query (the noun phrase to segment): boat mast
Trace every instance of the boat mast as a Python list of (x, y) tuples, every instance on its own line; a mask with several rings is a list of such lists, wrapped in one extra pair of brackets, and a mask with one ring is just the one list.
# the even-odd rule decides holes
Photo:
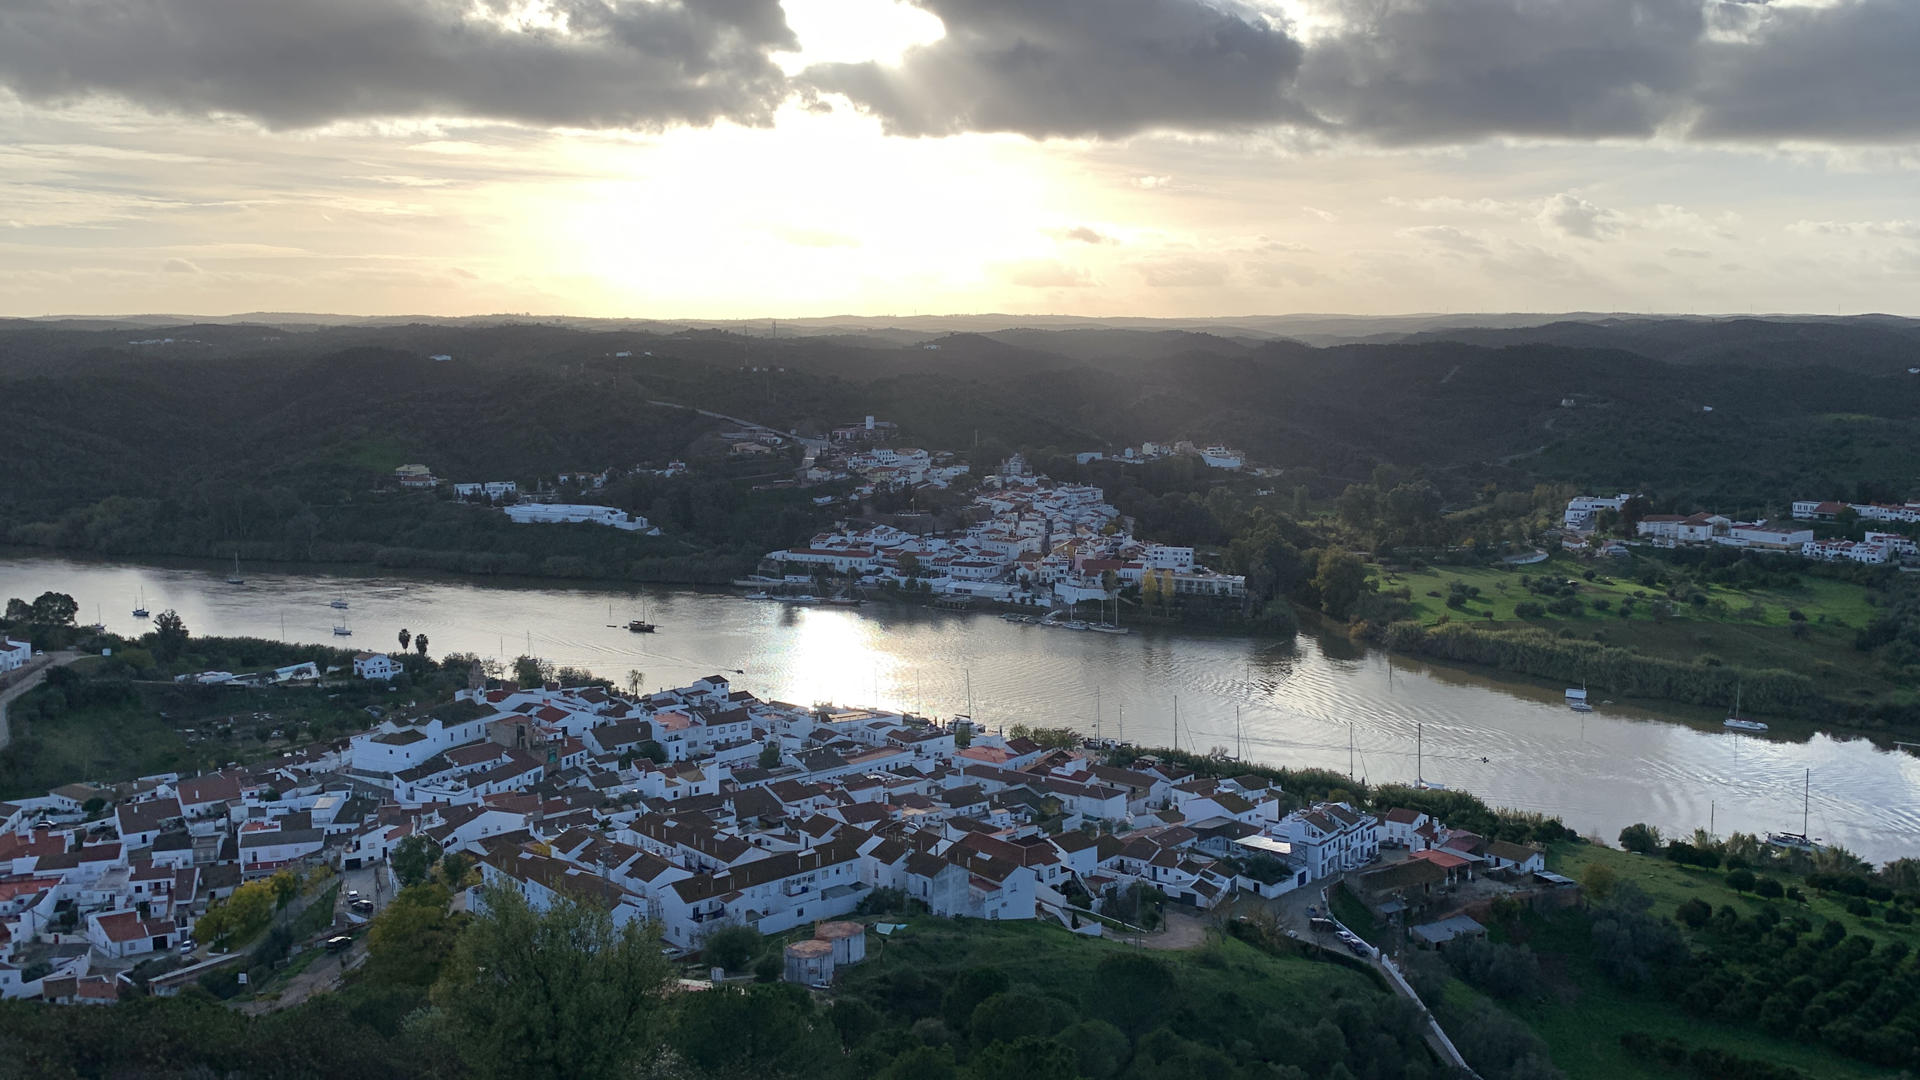
[(1810, 767), (1805, 772), (1803, 783), (1803, 819), (1802, 838), (1806, 837), (1809, 824), (1810, 798)]
[(1173, 749), (1177, 752), (1179, 749), (1179, 723), (1178, 700), (1177, 695), (1173, 698), (1173, 730), (1174, 744)]
[(1423, 724), (1417, 720), (1416, 725), (1416, 786), (1424, 789), (1423, 766)]
[(1096, 700), (1095, 716), (1096, 740), (1100, 737), (1101, 731), (1101, 712), (1100, 689), (1096, 686), (1095, 690)]

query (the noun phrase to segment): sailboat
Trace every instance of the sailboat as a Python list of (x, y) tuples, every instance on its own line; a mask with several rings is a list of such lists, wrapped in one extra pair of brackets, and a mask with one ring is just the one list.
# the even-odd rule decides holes
[(1802, 829), (1800, 833), (1770, 832), (1765, 841), (1772, 846), (1811, 853), (1822, 850), (1823, 846), (1818, 839), (1810, 838), (1807, 834), (1810, 809), (1810, 768), (1804, 773), (1803, 786), (1803, 814)]
[(144, 602), (144, 592), (142, 589), (131, 614), (135, 618), (144, 619), (149, 617), (149, 611)]
[(656, 631), (656, 625), (646, 619), (646, 603), (643, 595), (642, 618), (630, 620), (627, 624), (627, 628), (630, 632), (639, 633), (652, 633)]
[(343, 622), (334, 626), (331, 630), (335, 636), (352, 636), (352, 631), (344, 619)]
[(92, 624), (91, 629), (97, 632), (104, 632), (106, 629), (100, 610), (100, 605), (96, 604), (96, 623)]
[(1764, 722), (1745, 719), (1739, 716), (1740, 685), (1736, 683), (1736, 700), (1732, 710), (1723, 722), (1723, 727), (1730, 729), (1748, 731), (1768, 731), (1768, 725)]
[(1118, 624), (1118, 600), (1117, 596), (1114, 600), (1115, 608), (1115, 620), (1110, 622), (1104, 620), (1104, 610), (1102, 611), (1103, 621), (1089, 625), (1088, 629), (1102, 633), (1115, 634), (1129, 634), (1131, 629), (1123, 627)]
[(345, 610), (349, 608), (349, 602), (343, 598), (337, 598), (330, 601), (329, 606), (334, 609), (339, 610)]
[(1588, 693), (1584, 681), (1579, 689), (1568, 688), (1565, 692), (1566, 703), (1570, 709), (1579, 712), (1589, 712), (1593, 710), (1588, 698)]
[(234, 557), (234, 566), (233, 571), (226, 579), (226, 583), (233, 585), (245, 585), (245, 579), (241, 576), (239, 558), (236, 550)]

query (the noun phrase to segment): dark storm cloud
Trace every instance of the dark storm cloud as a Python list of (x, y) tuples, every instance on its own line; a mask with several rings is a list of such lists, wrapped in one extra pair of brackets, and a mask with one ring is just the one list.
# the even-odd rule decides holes
[(1699, 0), (1344, 0), (1334, 6), (1343, 19), (1340, 32), (1313, 45), (1294, 91), (1340, 129), (1389, 144), (1444, 143), (1500, 135), (1588, 138), (1650, 135), (1668, 116), (1693, 81), (1697, 46), (1707, 26)]
[(1899, 142), (1920, 133), (1920, 0), (1845, 0), (1819, 7), (1709, 0), (1308, 0), (1323, 31), (1306, 44), (1287, 22), (1261, 14), (1256, 0), (909, 0), (943, 21), (945, 37), (907, 50), (898, 64), (824, 63), (789, 81), (771, 55), (798, 46), (777, 0), (548, 0), (559, 27), (512, 26), (477, 13), (510, 11), (510, 0), (0, 0), (0, 86), (34, 104), (112, 97), (164, 112), (239, 114), (285, 129), (359, 118), (463, 116), (529, 125), (649, 129), (722, 120), (764, 124), (794, 94), (818, 109), (821, 95), (842, 95), (897, 135), (936, 136), (965, 132), (1013, 132), (1035, 137), (1121, 137), (1140, 132), (1310, 131), (1327, 138), (1393, 146), (1459, 144), (1502, 135), (1580, 140), (1668, 135), (1705, 142)]
[(805, 77), (820, 90), (842, 93), (879, 117), (889, 133), (932, 136), (966, 132), (1017, 132), (1034, 136), (1122, 136), (1149, 128), (1192, 130), (1243, 129), (1309, 120), (1286, 93), (1303, 55), (1300, 45), (1280, 26), (1197, 0), (915, 0), (945, 23), (946, 37), (909, 50), (898, 67), (869, 63), (816, 65)]
[[(0, 84), (30, 102), (66, 102), (104, 94), (164, 112), (241, 114), (275, 127), (306, 127), (342, 119), (421, 116), (472, 116), (538, 125), (641, 128), (729, 119), (765, 123), (789, 89), (768, 51), (796, 45), (777, 0), (681, 0), (618, 3), (611, 0), (557, 0), (552, 10), (565, 16), (566, 29), (524, 28), (477, 16), (465, 0), (7, 0), (0, 4)], [(505, 12), (504, 0), (481, 0), (484, 10)]]
[(1920, 4), (1912, 0), (1855, 0), (1826, 8), (1747, 6), (1733, 11), (1745, 40), (1709, 45), (1698, 99), (1700, 111), (1693, 133), (1707, 139), (1762, 140), (1785, 138), (1837, 142), (1877, 142), (1920, 135)]
[(908, 51), (899, 65), (838, 64), (813, 67), (802, 77), (820, 90), (841, 93), (899, 135), (939, 135), (965, 131), (1012, 131), (1034, 136), (1118, 136), (1153, 129), (1206, 133), (1285, 126), (1384, 145), (1442, 145), (1502, 136), (1574, 139), (1645, 138), (1661, 132), (1702, 141), (1865, 141), (1902, 139), (1920, 129), (1920, 0), (1846, 0), (1821, 8), (1700, 0), (1320, 0), (1315, 7), (1333, 28), (1304, 46), (1288, 25), (1261, 18), (1233, 0), (912, 0), (944, 21), (946, 38)]

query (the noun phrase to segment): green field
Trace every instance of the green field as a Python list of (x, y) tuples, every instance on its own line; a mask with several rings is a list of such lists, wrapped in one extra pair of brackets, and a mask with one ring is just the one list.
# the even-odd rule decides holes
[(132, 684), (134, 700), (95, 706), (72, 707), (62, 691), (45, 685), (13, 703), (9, 713), (14, 740), (0, 755), (0, 798), (43, 793), (53, 787), (80, 780), (108, 783), (168, 771), (192, 772), (234, 761), (250, 763), (312, 740), (315, 730), (334, 735), (368, 726), (373, 719), (348, 697), (330, 698), (331, 691), (317, 688), (242, 688)]
[[(1892, 1076), (1894, 1072), (1834, 1055), (1818, 1047), (1770, 1036), (1757, 1026), (1735, 1026), (1687, 1015), (1653, 992), (1628, 992), (1606, 979), (1592, 963), (1588, 923), (1575, 913), (1529, 917), (1508, 940), (1532, 947), (1559, 993), (1556, 1000), (1508, 1006), (1549, 1044), (1555, 1063), (1573, 1080), (1679, 1080), (1688, 1074), (1625, 1052), (1618, 1039), (1629, 1030), (1676, 1038), (1694, 1047), (1714, 1047), (1795, 1067), (1820, 1080), (1862, 1080)], [(1853, 932), (1879, 939), (1917, 940), (1912, 927), (1897, 927), (1849, 916), (1834, 902), (1810, 896), (1807, 906), (1740, 895), (1725, 885), (1723, 872), (1681, 867), (1663, 860), (1585, 844), (1562, 844), (1549, 851), (1549, 864), (1555, 871), (1577, 877), (1595, 862), (1611, 866), (1622, 881), (1634, 881), (1654, 899), (1652, 913), (1668, 917), (1682, 901), (1697, 897), (1716, 906), (1729, 903), (1746, 914), (1769, 903), (1801, 910), (1816, 921), (1837, 917)], [(1455, 979), (1447, 994), (1473, 996), (1475, 992)]]
[[(1590, 564), (1563, 555), (1545, 562), (1521, 567), (1436, 567), (1392, 573), (1376, 570), (1382, 589), (1409, 587), (1417, 618), (1431, 626), (1443, 616), (1457, 620), (1610, 626), (1653, 622), (1652, 602), (1665, 596), (1658, 587), (1650, 588), (1627, 576), (1611, 576), (1626, 570), (1609, 560)], [(1709, 602), (1705, 608), (1681, 604), (1673, 621), (1787, 629), (1791, 622), (1789, 612), (1797, 609), (1816, 627), (1851, 631), (1864, 626), (1875, 614), (1863, 585), (1806, 576), (1799, 587), (1790, 590), (1738, 589), (1702, 583)], [(1613, 611), (1596, 611), (1590, 606), (1581, 614), (1570, 618), (1549, 613), (1533, 620), (1520, 620), (1514, 606), (1530, 600), (1544, 604), (1551, 598), (1534, 594), (1521, 584), (1522, 576), (1549, 577), (1575, 581), (1582, 601), (1607, 600)], [(1481, 594), (1462, 609), (1447, 608), (1446, 599), (1454, 582), (1479, 588)], [(1631, 618), (1621, 619), (1617, 610), (1624, 599), (1635, 604)], [(1747, 617), (1744, 610), (1757, 603), (1761, 608), (1759, 619)], [(1726, 604), (1725, 613), (1716, 613), (1711, 602), (1717, 600)], [(1581, 577), (1588, 570), (1597, 571), (1594, 582)]]
[[(1625, 574), (1628, 568), (1605, 560), (1592, 566), (1562, 555), (1546, 562), (1518, 568), (1442, 567), (1395, 571), (1375, 567), (1372, 571), (1382, 590), (1409, 589), (1415, 619), (1430, 627), (1445, 621), (1492, 629), (1532, 626), (1565, 631), (1614, 646), (1637, 649), (1649, 656), (1691, 661), (1706, 655), (1738, 668), (1794, 670), (1815, 679), (1821, 691), (1832, 698), (1868, 702), (1904, 692), (1901, 686), (1888, 680), (1872, 656), (1854, 649), (1855, 633), (1875, 616), (1865, 586), (1823, 578), (1804, 577), (1796, 589), (1737, 589), (1701, 584), (1710, 601), (1706, 605), (1678, 604), (1669, 619), (1653, 618), (1653, 601), (1665, 598), (1661, 587), (1647, 588)], [(1584, 609), (1573, 617), (1547, 613), (1522, 620), (1515, 606), (1531, 601), (1545, 606), (1552, 598), (1534, 593), (1520, 582), (1523, 575), (1574, 581)], [(1448, 608), (1446, 601), (1455, 582), (1480, 591), (1461, 608)], [(1795, 637), (1790, 611), (1805, 615), (1805, 637)], [(1618, 614), (1623, 600), (1634, 604), (1629, 618)], [(1597, 572), (1594, 582), (1581, 577), (1588, 569)], [(1596, 599), (1609, 604), (1606, 611), (1591, 606)]]
[[(1549, 850), (1549, 865), (1554, 871), (1577, 879), (1593, 864), (1606, 864), (1623, 880), (1632, 880), (1653, 899), (1652, 913), (1668, 918), (1683, 901), (1698, 898), (1717, 908), (1729, 904), (1745, 916), (1769, 906), (1790, 909), (1815, 921), (1838, 920), (1852, 933), (1879, 941), (1902, 941), (1920, 950), (1920, 923), (1896, 926), (1877, 919), (1861, 919), (1847, 913), (1838, 901), (1816, 895), (1812, 889), (1805, 889), (1806, 904), (1765, 900), (1750, 894), (1740, 894), (1725, 884), (1726, 872), (1678, 865), (1656, 856), (1644, 856), (1591, 844), (1561, 844)], [(1792, 877), (1774, 874), (1785, 884), (1794, 884)], [(1758, 875), (1769, 876), (1767, 871), (1755, 870)]]
[[(907, 928), (887, 937), (869, 934), (869, 961), (839, 976), (842, 991), (879, 990), (894, 972), (908, 970), (939, 978), (970, 967), (993, 967), (1004, 971), (1015, 985), (1031, 984), (1050, 994), (1070, 997), (1095, 984), (1094, 970), (1101, 960), (1116, 953), (1139, 951), (1134, 945), (1075, 935), (1055, 924), (1027, 921), (994, 923), (977, 920), (954, 921), (928, 917), (911, 917)], [(1249, 944), (1212, 934), (1206, 944), (1194, 950), (1149, 952), (1175, 968), (1187, 1001), (1208, 1001), (1224, 996), (1238, 996), (1258, 1014), (1270, 1011), (1317, 1011), (1330, 999), (1351, 996), (1374, 997), (1384, 993), (1369, 977), (1334, 964), (1269, 956)]]

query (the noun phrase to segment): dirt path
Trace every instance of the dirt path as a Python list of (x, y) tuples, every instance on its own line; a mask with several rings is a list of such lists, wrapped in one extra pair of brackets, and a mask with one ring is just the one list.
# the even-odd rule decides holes
[(1204, 944), (1210, 920), (1202, 917), (1179, 912), (1168, 911), (1166, 916), (1164, 928), (1157, 933), (1141, 937), (1138, 942), (1145, 948), (1161, 950), (1180, 950), (1196, 948)]

